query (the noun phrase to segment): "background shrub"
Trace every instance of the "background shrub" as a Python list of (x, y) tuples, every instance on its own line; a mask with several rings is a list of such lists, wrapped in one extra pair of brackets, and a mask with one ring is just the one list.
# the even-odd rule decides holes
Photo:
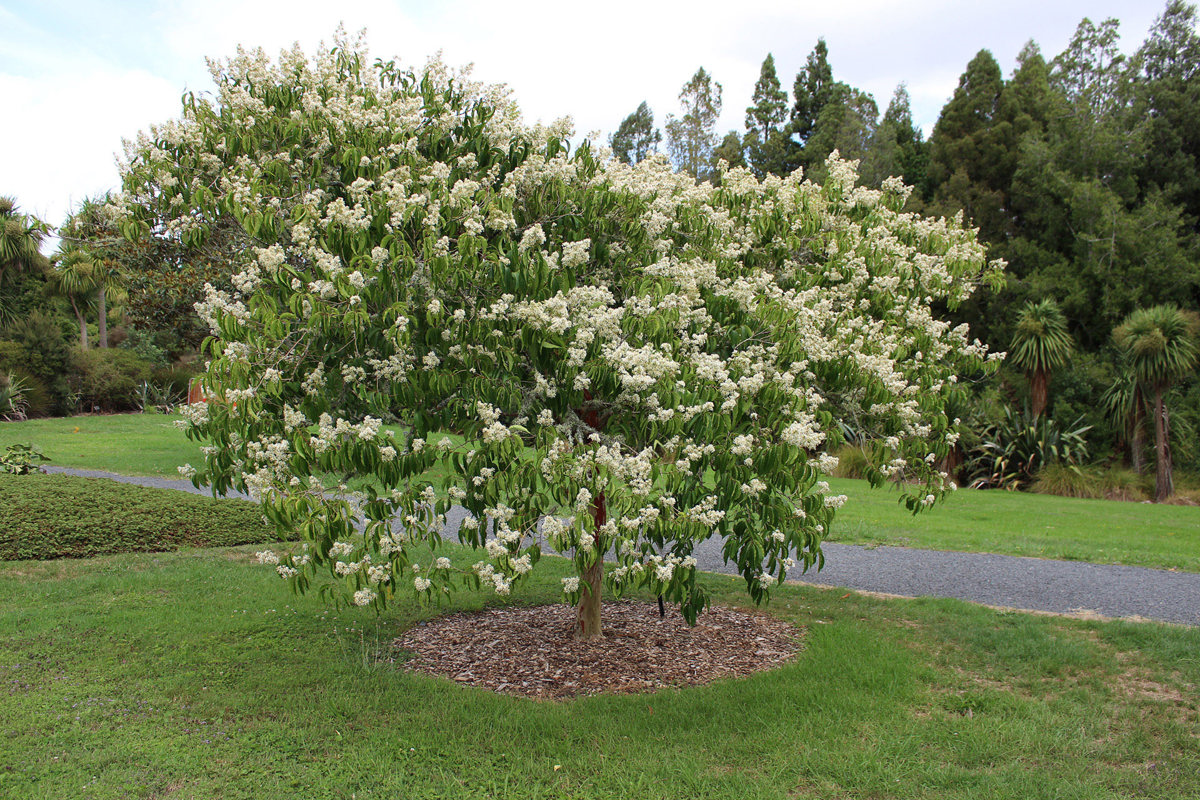
[(1021, 489), (1027, 487), (1044, 468), (1051, 465), (1076, 466), (1086, 462), (1088, 451), (1085, 436), (1090, 429), (1080, 418), (1066, 427), (1047, 415), (1033, 417), (1027, 407), (1021, 414), (1005, 407), (1001, 420), (988, 426), (981, 434), (980, 443), (969, 452), (966, 470), (975, 488)]
[(835, 477), (861, 479), (866, 478), (866, 470), (870, 462), (869, 453), (864, 445), (846, 445), (838, 450), (836, 454), (839, 460), (835, 473)]
[(155, 370), (151, 380), (158, 386), (175, 394), (186, 396), (191, 379), (202, 372), (202, 364), (194, 363), (180, 363), (165, 367), (161, 367)]
[(1151, 475), (1138, 475), (1129, 469), (1117, 467), (1108, 468), (1084, 467), (1057, 463), (1044, 466), (1038, 473), (1030, 488), (1032, 492), (1057, 496), (1142, 502), (1150, 499), (1153, 491), (1153, 480)]
[(0, 372), (6, 372), (14, 371), (23, 366), (23, 350), (20, 343), (10, 339), (0, 339)]
[(149, 380), (153, 371), (153, 365), (131, 350), (116, 348), (105, 349), (73, 350), (71, 354), (70, 386), (78, 396), (81, 408), (86, 411), (100, 411), (109, 412), (134, 410), (138, 408), (139, 391), (143, 382)]
[(165, 489), (154, 489), (104, 480), (61, 475), (0, 476), (0, 560), (39, 559), (92, 556), (116, 553), (174, 550), (183, 547), (213, 547), (272, 541), (279, 539), (272, 528), (264, 524), (258, 505), (235, 500), (218, 500)]
[(169, 362), (167, 352), (157, 344), (153, 334), (130, 327), (123, 329), (125, 335), (123, 340), (119, 345), (121, 349), (132, 351), (155, 368), (162, 368), (167, 367)]
[[(71, 390), (67, 377), (70, 361), (70, 349), (61, 326), (55, 318), (40, 312), (34, 312), (9, 326), (7, 333), (10, 339), (18, 345), (17, 357), (19, 362), (13, 372), (19, 375), (25, 374), (39, 381), (47, 397), (50, 412), (62, 413), (71, 410), (68, 398)], [(32, 410), (30, 416), (37, 415)]]

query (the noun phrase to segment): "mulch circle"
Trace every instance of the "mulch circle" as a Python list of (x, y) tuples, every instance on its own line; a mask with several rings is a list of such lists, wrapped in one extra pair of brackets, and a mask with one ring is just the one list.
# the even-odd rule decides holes
[(407, 669), (506, 694), (543, 699), (561, 699), (587, 694), (648, 692), (663, 688), (705, 684), (717, 679), (742, 677), (779, 666), (795, 657), (801, 648), (803, 630), (769, 615), (714, 606), (701, 615), (695, 628), (687, 625), (676, 609), (660, 619), (656, 603), (617, 601), (603, 604), (603, 638), (582, 642), (570, 637), (576, 610), (566, 605), (501, 608), (444, 616), (416, 625), (392, 643), (411, 657), (404, 663)]

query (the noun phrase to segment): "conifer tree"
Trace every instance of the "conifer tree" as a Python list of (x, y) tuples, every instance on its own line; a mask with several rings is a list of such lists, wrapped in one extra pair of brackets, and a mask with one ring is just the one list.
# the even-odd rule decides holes
[(792, 132), (801, 147), (806, 145), (815, 128), (822, 109), (834, 95), (836, 88), (828, 58), (828, 50), (824, 38), (820, 38), (808, 57), (805, 65), (796, 76), (793, 88), (794, 100), (791, 113), (791, 122)]
[(747, 132), (743, 142), (748, 167), (759, 179), (768, 174), (783, 175), (788, 171), (788, 164), (792, 143), (787, 131), (788, 115), (788, 96), (781, 86), (776, 70), (773, 54), (769, 53), (764, 60), (755, 87), (751, 106), (746, 109), (745, 126)]
[(899, 176), (908, 184), (919, 189), (925, 182), (928, 158), (927, 147), (920, 130), (915, 127), (911, 113), (911, 101), (906, 87), (902, 82), (896, 89), (879, 125), (876, 129), (868, 152), (862, 166), (863, 180), (871, 185), (878, 186), (888, 177)]

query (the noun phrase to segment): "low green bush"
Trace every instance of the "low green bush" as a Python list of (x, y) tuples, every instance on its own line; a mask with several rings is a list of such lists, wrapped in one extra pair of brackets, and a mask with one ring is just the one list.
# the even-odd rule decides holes
[[(24, 416), (29, 417), (41, 417), (50, 413), (53, 405), (50, 393), (44, 380), (33, 375), (27, 368), (24, 349), (20, 342), (12, 340), (0, 340), (0, 377), (0, 382), (10, 377), (19, 382), (24, 403)], [(4, 404), (0, 401), (0, 415), (3, 415)]]
[(7, 446), (0, 454), (0, 473), (16, 475), (25, 475), (44, 472), (38, 464), (49, 460), (37, 446), (23, 443), (15, 443)]
[(0, 560), (49, 559), (67, 557), (90, 557), (104, 554), (174, 550), (183, 547), (219, 547), (279, 540), (273, 528), (264, 523), (258, 505), (234, 500), (219, 500), (166, 489), (153, 489), (106, 480), (60, 475), (0, 475)]
[(0, 339), (0, 372), (5, 372), (12, 371), (20, 367), (24, 364), (24, 357), (22, 345), (18, 342), (10, 339)]
[(77, 394), (81, 408), (85, 411), (117, 412), (134, 410), (139, 407), (139, 391), (143, 383), (151, 377), (154, 366), (132, 350), (110, 348), (104, 349), (72, 350), (70, 382), (72, 390)]
[(1140, 502), (1151, 498), (1152, 478), (1138, 475), (1131, 470), (1120, 468), (1103, 469), (1060, 464), (1050, 464), (1040, 469), (1029, 489), (1036, 493), (1067, 497), (1136, 501)]
[(845, 445), (836, 452), (839, 461), (834, 473), (836, 477), (844, 478), (861, 479), (866, 478), (866, 470), (870, 463), (870, 457), (865, 445)]
[[(70, 410), (67, 398), (71, 390), (66, 376), (70, 362), (70, 349), (65, 336), (54, 318), (40, 312), (34, 312), (10, 325), (7, 330), (7, 336), (18, 345), (17, 357), (19, 361), (13, 371), (20, 376), (26, 375), (37, 380), (46, 390), (48, 412), (61, 413)], [(29, 416), (38, 416), (41, 412), (31, 399)], [(0, 355), (6, 359), (11, 357), (10, 348), (6, 347)]]

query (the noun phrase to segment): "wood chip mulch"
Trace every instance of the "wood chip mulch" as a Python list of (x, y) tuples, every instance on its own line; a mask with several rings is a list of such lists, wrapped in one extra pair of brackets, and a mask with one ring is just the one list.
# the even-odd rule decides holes
[(778, 666), (794, 658), (801, 648), (803, 630), (766, 614), (714, 607), (701, 615), (696, 626), (689, 628), (676, 609), (660, 619), (656, 603), (617, 601), (603, 605), (603, 638), (580, 643), (570, 636), (576, 610), (566, 605), (500, 608), (446, 616), (418, 624), (392, 643), (408, 657), (405, 668), (506, 694), (555, 700), (586, 694), (647, 692), (662, 688), (704, 684), (720, 678), (742, 677)]

